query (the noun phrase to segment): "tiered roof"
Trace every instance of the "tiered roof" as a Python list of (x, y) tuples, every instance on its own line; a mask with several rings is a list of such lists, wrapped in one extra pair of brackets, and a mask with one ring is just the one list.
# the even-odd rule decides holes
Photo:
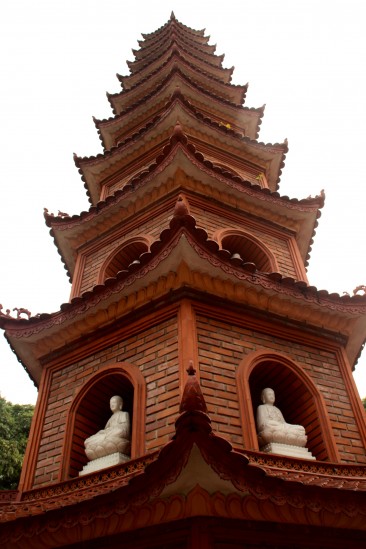
[[(222, 56), (216, 56), (203, 31), (194, 31), (183, 25), (172, 15), (169, 21), (156, 32), (144, 36), (139, 50), (134, 51), (135, 61), (129, 63), (131, 76), (119, 77), (125, 90), (109, 97), (116, 113), (114, 117), (95, 122), (106, 150), (101, 154), (87, 158), (74, 157), (92, 204), (90, 210), (77, 215), (54, 216), (45, 211), (45, 218), (71, 280), (75, 274), (77, 251), (92, 240), (108, 234), (112, 238), (114, 230), (147, 210), (152, 216), (156, 208), (172, 212), (179, 193), (184, 193), (186, 203), (225, 207), (268, 222), (295, 235), (302, 261), (307, 263), (324, 196), (299, 200), (281, 196), (277, 191), (288, 143), (264, 144), (256, 140), (263, 109), (249, 109), (243, 106), (246, 87), (229, 84), (231, 71), (222, 68)], [(366, 297), (329, 295), (309, 286), (305, 280), (296, 281), (277, 273), (256, 273), (249, 276), (245, 265), (235, 263), (209, 239), (202, 220), (198, 218), (164, 228), (148, 253), (133, 265), (133, 275), (127, 270), (80, 296), (76, 296), (58, 312), (28, 319), (11, 317), (0, 310), (0, 323), (11, 345), (37, 384), (41, 374), (39, 357), (59, 344), (80, 337), (79, 320), (90, 315), (97, 320), (89, 323), (90, 330), (95, 329), (100, 319), (99, 310), (108, 311), (112, 301), (155, 285), (171, 272), (177, 274), (186, 265), (197, 291), (206, 287), (193, 272), (212, 276), (212, 264), (217, 279), (230, 279), (234, 289), (238, 284), (244, 288), (238, 301), (249, 304), (251, 294), (246, 288), (257, 287), (257, 298), (249, 305), (280, 317), (290, 301), (292, 317), (313, 326), (341, 332), (346, 340), (351, 364), (356, 360), (366, 335)], [(182, 281), (178, 274), (172, 287), (178, 288)], [(164, 249), (164, 260), (157, 259)], [(121, 315), (128, 311), (121, 306)], [(110, 322), (107, 312), (105, 322)]]
[(269, 313), (282, 317), (284, 312), (284, 302), (287, 322), (289, 317), (295, 322), (301, 322), (313, 327), (325, 329), (343, 335), (351, 364), (355, 361), (359, 353), (366, 327), (365, 300), (363, 296), (341, 296), (318, 290), (302, 281), (276, 273), (259, 273), (253, 266), (233, 257), (225, 250), (219, 249), (217, 243), (209, 239), (205, 230), (197, 226), (196, 221), (187, 211), (181, 211), (178, 199), (170, 224), (162, 230), (159, 238), (153, 242), (148, 253), (144, 253), (125, 270), (119, 272), (115, 278), (110, 278), (79, 297), (74, 297), (70, 303), (63, 304), (60, 311), (50, 314), (44, 314), (28, 319), (14, 319), (0, 315), (0, 326), (5, 329), (10, 344), (25, 364), (32, 378), (38, 384), (41, 378), (42, 368), (37, 358), (100, 328), (102, 319), (104, 326), (114, 322), (118, 305), (118, 316), (126, 315), (138, 306), (142, 306), (146, 300), (159, 302), (169, 293), (188, 287), (193, 292), (203, 292), (215, 295), (217, 299), (230, 299), (238, 305), (245, 305), (265, 315)]
[[(95, 122), (105, 149), (101, 155), (75, 159), (91, 202), (90, 210), (74, 215), (45, 213), (45, 220), (73, 284), (73, 297), (56, 312), (31, 316), (27, 310), (19, 310), (16, 319), (0, 308), (0, 325), (17, 356), (38, 386), (46, 366), (66, 349), (74, 356), (89, 339), (111, 341), (119, 322), (128, 321), (133, 315), (156, 310), (186, 296), (208, 308), (211, 299), (229, 315), (239, 317), (244, 309), (249, 321), (258, 322), (279, 333), (305, 335), (316, 349), (319, 333), (328, 341), (336, 341), (346, 352), (350, 365), (355, 363), (366, 337), (366, 296), (329, 294), (309, 285), (305, 276), (296, 278), (278, 271), (270, 260), (263, 268), (228, 251), (215, 240), (201, 211), (240, 223), (265, 224), (274, 233), (289, 236), (295, 241), (302, 270), (307, 262), (324, 195), (300, 200), (279, 195), (278, 186), (288, 144), (265, 144), (257, 141), (263, 110), (243, 107), (247, 86), (233, 86), (230, 82), (232, 70), (222, 68), (223, 56), (217, 56), (204, 33), (181, 25), (172, 13), (170, 20), (154, 33), (144, 35), (129, 65), (131, 75), (119, 77), (124, 91), (108, 96), (116, 116)], [(327, 527), (342, 545), (350, 540), (358, 548), (359, 534), (365, 527), (365, 467), (303, 460), (232, 448), (227, 441), (213, 433), (201, 389), (191, 363), (183, 394), (174, 438), (161, 449), (105, 471), (9, 495), (0, 507), (0, 544), (9, 548), (22, 546), (43, 547), (73, 546), (94, 539), (108, 547), (109, 537), (120, 533), (126, 546), (138, 530), (143, 538), (149, 526), (158, 529), (184, 518), (182, 529), (200, 516), (218, 538), (247, 542), (247, 530), (259, 542), (263, 523), (277, 524), (274, 541), (282, 545), (291, 530), (294, 539), (316, 534), (318, 545), (328, 546)], [(75, 290), (75, 280), (83, 274), (79, 252), (91, 245), (100, 250), (105, 241), (114, 242), (119, 233), (128, 234), (131, 224), (138, 228), (160, 214), (162, 219), (148, 249), (127, 265), (98, 281), (85, 292)]]

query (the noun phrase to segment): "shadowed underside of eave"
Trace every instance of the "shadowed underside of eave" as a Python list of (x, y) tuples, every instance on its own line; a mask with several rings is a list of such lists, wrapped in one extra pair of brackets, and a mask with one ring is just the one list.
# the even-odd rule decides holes
[(160, 300), (183, 288), (190, 289), (244, 306), (254, 310), (303, 324), (305, 330), (311, 327), (343, 335), (347, 341), (346, 349), (352, 365), (366, 336), (366, 298), (359, 296), (352, 298), (330, 296), (292, 280), (262, 273), (231, 263), (225, 250), (214, 251), (214, 243), (205, 239), (202, 229), (195, 228), (194, 220), (189, 216), (183, 219), (173, 218), (169, 229), (162, 233), (161, 240), (151, 247), (151, 251), (142, 255), (138, 265), (134, 263), (128, 270), (118, 273), (116, 278), (106, 280), (104, 284), (62, 306), (60, 311), (49, 315), (45, 314), (29, 320), (14, 320), (0, 316), (0, 321), (10, 344), (35, 381), (39, 383), (41, 372), (39, 358), (111, 324), (115, 324), (116, 320), (156, 300)]

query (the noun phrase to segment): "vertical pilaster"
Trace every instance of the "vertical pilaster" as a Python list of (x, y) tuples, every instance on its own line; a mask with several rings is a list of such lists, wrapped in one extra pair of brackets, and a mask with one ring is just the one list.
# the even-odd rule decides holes
[(191, 360), (195, 369), (197, 378), (199, 379), (198, 356), (196, 317), (191, 301), (185, 298), (181, 303), (178, 315), (178, 326), (179, 348), (179, 367), (180, 389), (182, 395), (187, 374), (186, 371)]

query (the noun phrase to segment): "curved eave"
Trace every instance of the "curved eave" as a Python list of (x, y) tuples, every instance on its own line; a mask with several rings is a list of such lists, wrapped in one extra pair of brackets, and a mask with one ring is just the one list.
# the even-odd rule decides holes
[(146, 45), (150, 42), (155, 42), (161, 39), (170, 28), (175, 27), (178, 32), (182, 32), (187, 37), (201, 41), (208, 41), (210, 37), (205, 37), (205, 29), (197, 30), (189, 27), (178, 21), (172, 12), (170, 19), (163, 25), (156, 30), (150, 33), (141, 33), (143, 40), (143, 44)]
[[(212, 112), (212, 117), (221, 118), (221, 126), (232, 126), (233, 131), (237, 131), (252, 140), (257, 140), (260, 126), (264, 112), (264, 106), (260, 108), (250, 108), (231, 104), (223, 101), (208, 93), (187, 79), (179, 71), (174, 74), (170, 74), (164, 82), (146, 98), (126, 109), (120, 114), (105, 120), (93, 119), (105, 150), (110, 150), (116, 145), (117, 137), (123, 130), (128, 134), (128, 129), (131, 124), (130, 120), (143, 118), (147, 105), (155, 105), (156, 114), (160, 114), (161, 111), (169, 106), (174, 98), (179, 96), (186, 106), (191, 108), (195, 114), (201, 113), (208, 120), (210, 115), (208, 111)], [(210, 108), (203, 113), (202, 109), (208, 104)], [(118, 137), (118, 143), (122, 139)], [(158, 106), (165, 101), (164, 105)]]
[(188, 72), (188, 76), (200, 85), (224, 100), (228, 100), (237, 105), (243, 105), (248, 86), (226, 84), (206, 73), (200, 70), (193, 64), (187, 62), (185, 58), (175, 52), (166, 62), (161, 65), (144, 79), (140, 81), (134, 86), (129, 89), (124, 90), (124, 94), (129, 94), (134, 98), (131, 102), (136, 102), (149, 93), (155, 88), (166, 78), (166, 74), (175, 68), (180, 68), (182, 72)]
[(139, 42), (140, 50), (133, 50), (137, 62), (144, 61), (150, 59), (156, 55), (156, 53), (161, 51), (171, 39), (175, 39), (181, 43), (185, 44), (190, 49), (197, 50), (195, 51), (200, 52), (205, 56), (212, 56), (214, 55), (218, 58), (215, 53), (216, 47), (208, 44), (208, 38), (199, 38), (193, 37), (181, 32), (174, 27), (170, 27), (162, 36), (155, 40), (147, 42), (144, 40)]
[[(88, 211), (72, 217), (54, 217), (45, 212), (46, 224), (50, 227), (60, 254), (70, 274), (73, 273), (75, 259), (72, 254), (71, 249), (69, 242), (71, 238), (86, 238), (88, 224), (97, 227), (98, 221), (103, 224), (109, 217), (109, 224), (123, 223), (121, 205), (126, 212), (139, 197), (149, 197), (152, 190), (156, 193), (163, 188), (164, 179), (174, 178), (177, 169), (190, 174), (191, 182), (198, 181), (203, 185), (205, 195), (209, 195), (218, 191), (223, 192), (222, 201), (226, 202), (225, 193), (237, 196), (238, 206), (242, 211), (250, 210), (252, 214), (259, 217), (266, 215), (286, 224), (286, 219), (293, 219), (297, 226), (296, 232), (302, 255), (305, 260), (319, 215), (319, 209), (323, 206), (324, 196), (301, 200), (282, 197), (278, 193), (251, 183), (220, 167), (215, 166), (191, 145), (183, 134), (171, 137), (170, 144), (165, 147), (155, 162), (134, 177), (119, 191), (93, 206)], [(118, 212), (118, 220), (114, 220), (113, 211)], [(78, 241), (77, 247), (83, 246), (83, 242)], [(159, 178), (159, 185), (154, 184), (157, 177)]]
[(174, 65), (165, 78), (158, 82), (156, 87), (152, 89), (144, 95), (135, 98), (134, 94), (127, 92), (122, 92), (114, 94), (106, 94), (112, 108), (113, 112), (117, 116), (153, 99), (156, 93), (162, 89), (176, 76), (186, 82), (187, 84), (206, 96), (208, 101), (214, 100), (230, 107), (236, 109), (244, 108), (243, 105), (239, 105), (214, 93), (213, 91), (202, 86), (196, 81), (182, 71), (179, 67)]
[(151, 48), (151, 51), (143, 50), (142, 49), (143, 55), (137, 56), (138, 52), (132, 51), (135, 55), (135, 61), (127, 61), (127, 65), (132, 73), (133, 74), (141, 70), (148, 64), (157, 60), (163, 52), (167, 51), (175, 44), (190, 53), (194, 56), (199, 57), (214, 66), (221, 67), (225, 55), (218, 55), (214, 54), (214, 47), (207, 45), (203, 45), (198, 47), (190, 41), (188, 41), (175, 33), (172, 32), (161, 42), (155, 48)]
[(173, 32), (169, 35), (154, 48), (150, 51), (144, 50), (144, 56), (139, 58), (134, 61), (127, 61), (127, 64), (132, 74), (139, 72), (151, 63), (155, 63), (161, 56), (173, 48), (176, 47), (187, 53), (196, 59), (203, 61), (213, 68), (222, 68), (222, 63), (225, 55), (217, 55), (212, 52), (213, 48), (208, 45), (200, 45), (199, 47), (195, 44), (185, 39)]
[[(267, 144), (250, 139), (215, 121), (210, 120), (197, 111), (179, 95), (172, 99), (170, 105), (161, 116), (158, 116), (135, 134), (129, 136), (126, 140), (110, 150), (96, 156), (84, 158), (74, 157), (75, 163), (79, 170), (91, 201), (94, 205), (98, 202), (102, 187), (106, 180), (106, 172), (112, 165), (115, 172), (123, 170), (123, 166), (126, 162), (128, 147), (141, 148), (145, 140), (151, 140), (153, 135), (159, 131), (159, 135), (164, 139), (164, 133), (161, 133), (161, 128), (165, 127), (165, 132), (167, 131), (166, 123), (172, 115), (173, 110), (177, 105), (181, 105), (180, 112), (184, 110), (187, 127), (197, 129), (191, 131), (197, 133), (198, 129), (202, 136), (204, 131), (208, 135), (215, 136), (223, 150), (229, 150), (230, 145), (224, 146), (223, 137), (232, 145), (243, 157), (256, 158), (265, 173), (270, 190), (277, 190), (284, 163), (286, 153), (288, 149), (287, 143), (279, 144)], [(173, 128), (179, 117), (171, 121)], [(165, 142), (160, 142), (162, 148)]]
[(175, 212), (168, 228), (164, 229), (159, 238), (150, 246), (150, 251), (141, 255), (138, 262), (133, 262), (127, 270), (119, 272), (115, 278), (107, 279), (105, 283), (61, 306), (60, 311), (26, 319), (13, 319), (0, 314), (0, 325), (13, 349), (34, 380), (39, 383), (42, 370), (40, 358), (111, 323), (153, 299), (157, 300), (182, 288), (189, 288), (243, 305), (258, 311), (302, 323), (306, 326), (344, 336), (347, 340), (346, 350), (351, 364), (353, 364), (366, 337), (366, 296), (340, 296), (310, 287), (304, 282), (282, 276), (278, 273), (265, 273), (254, 270), (252, 264), (239, 263), (225, 250), (220, 250), (217, 243), (209, 239), (206, 231), (196, 225), (195, 219), (188, 214), (178, 216)]
[(177, 33), (181, 38), (185, 37), (184, 38), (197, 48), (203, 47), (207, 50), (209, 40), (211, 36), (203, 36), (194, 35), (184, 32), (180, 29), (175, 26), (170, 26), (172, 27), (168, 28), (158, 36), (151, 39), (145, 38), (137, 41), (139, 46), (139, 53), (140, 57), (144, 57), (145, 52), (149, 54), (154, 50), (165, 40), (167, 36), (172, 33)]
[(185, 37), (175, 35), (173, 31), (160, 42), (152, 44), (148, 47), (136, 50), (137, 49), (132, 49), (132, 53), (136, 61), (128, 61), (127, 64), (137, 63), (137, 64), (149, 62), (149, 58), (153, 60), (164, 44), (175, 37), (179, 43), (183, 43), (185, 44), (195, 51), (199, 52), (208, 57), (214, 56), (216, 62), (221, 67), (225, 57), (225, 54), (216, 55), (216, 45), (211, 45), (206, 43), (198, 44), (189, 40)]
[[(131, 523), (136, 528), (136, 518), (140, 529), (197, 517), (197, 501), (201, 518), (235, 519), (235, 523), (251, 520), (265, 525), (281, 518), (283, 525), (293, 523), (316, 528), (320, 537), (319, 516), (323, 528), (335, 535), (335, 524), (344, 540), (349, 539), (349, 532), (358, 532), (358, 539), (365, 527), (366, 504), (365, 497), (366, 484), (364, 467), (336, 463), (314, 462), (294, 458), (280, 457), (236, 448), (213, 431), (209, 411), (193, 368), (188, 373), (179, 411), (176, 417), (174, 437), (159, 450), (112, 468), (89, 475), (85, 483), (78, 478), (28, 491), (16, 500), (2, 506), (0, 511), (3, 539), (7, 546), (16, 531), (16, 546), (34, 545), (35, 540), (44, 547), (49, 546), (50, 532), (53, 546), (60, 546), (65, 541), (64, 524), (67, 529), (67, 541), (76, 546), (80, 539), (80, 532), (88, 523), (84, 518), (93, 516), (93, 534), (103, 532), (103, 537), (131, 531)], [(113, 516), (118, 516), (118, 521), (112, 520)]]
[(137, 62), (143, 61), (148, 59), (156, 53), (160, 48), (162, 44), (163, 44), (174, 36), (176, 36), (179, 41), (183, 42), (196, 50), (201, 51), (206, 55), (214, 55), (217, 60), (218, 58), (222, 64), (226, 54), (217, 55), (216, 53), (217, 46), (209, 44), (206, 42), (202, 42), (198, 43), (185, 35), (183, 37), (182, 33), (177, 34), (173, 28), (160, 40), (149, 44), (150, 45), (144, 44), (143, 48), (137, 49), (132, 49), (132, 53), (134, 56)]
[(218, 67), (212, 63), (208, 63), (205, 59), (200, 58), (176, 44), (173, 44), (172, 48), (167, 51), (162, 52), (160, 56), (140, 70), (129, 75), (124, 76), (117, 74), (117, 77), (121, 83), (124, 90), (129, 90), (136, 87), (158, 71), (161, 66), (163, 66), (175, 57), (182, 59), (184, 59), (187, 64), (195, 67), (209, 77), (221, 83), (226, 84), (230, 83), (233, 71), (233, 68), (228, 68)]

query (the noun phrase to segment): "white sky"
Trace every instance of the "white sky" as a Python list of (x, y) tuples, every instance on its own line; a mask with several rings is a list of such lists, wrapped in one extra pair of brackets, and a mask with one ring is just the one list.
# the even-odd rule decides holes
[[(77, 214), (89, 207), (81, 179), (73, 163), (72, 152), (82, 156), (94, 155), (102, 151), (91, 116), (101, 119), (112, 115), (105, 93), (121, 91), (115, 73), (128, 74), (125, 59), (134, 60), (130, 49), (137, 48), (141, 33), (152, 32), (167, 21), (173, 8), (178, 20), (196, 29), (206, 28), (211, 44), (217, 43), (217, 54), (225, 53), (224, 67), (236, 66), (233, 83), (249, 83), (246, 105), (252, 108), (267, 104), (259, 140), (269, 143), (282, 142), (287, 136), (290, 148), (281, 180), (280, 194), (300, 198), (318, 194), (323, 187), (327, 197), (314, 244), (308, 274), (311, 285), (340, 293), (366, 283), (365, 229), (366, 181), (364, 162), (364, 131), (366, 120), (366, 7), (363, 0), (328, 0), (178, 1), (68, 0), (61, 2), (34, 0), (5, 0), (2, 4), (0, 25), (1, 86), (0, 117), (0, 173), (1, 195), (0, 232), (0, 302), (5, 308), (24, 307), (35, 313), (56, 311), (68, 299), (70, 287), (61, 262), (43, 219), (43, 208)], [(0, 393), (11, 402), (35, 402), (36, 391), (4, 340), (0, 336)], [(361, 396), (366, 396), (366, 359), (365, 355), (357, 365), (355, 377)]]

